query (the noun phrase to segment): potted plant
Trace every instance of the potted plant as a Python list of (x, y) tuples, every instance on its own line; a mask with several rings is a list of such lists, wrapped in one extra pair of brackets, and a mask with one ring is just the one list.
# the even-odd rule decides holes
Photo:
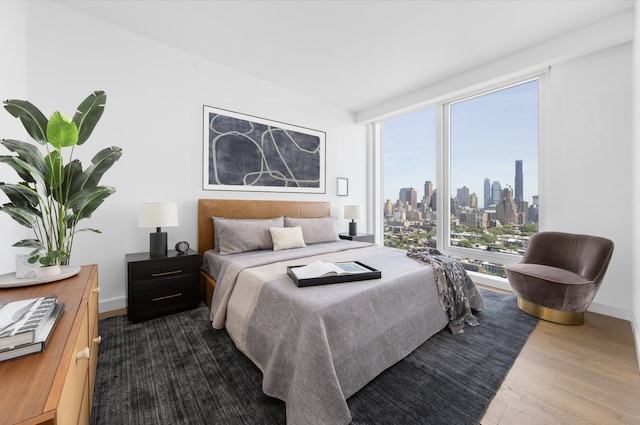
[[(101, 232), (95, 229), (77, 227), (80, 221), (89, 217), (116, 188), (98, 185), (102, 175), (121, 157), (122, 149), (114, 146), (100, 150), (93, 158), (89, 166), (84, 169), (80, 161), (73, 158), (74, 148), (86, 142), (103, 113), (107, 95), (102, 91), (95, 91), (81, 102), (72, 119), (56, 110), (48, 120), (41, 111), (27, 100), (8, 100), (3, 103), (5, 108), (11, 115), (20, 119), (29, 136), (38, 144), (2, 138), (0, 144), (16, 155), (0, 156), (0, 162), (5, 163), (14, 169), (22, 181), (15, 183), (0, 182), (0, 188), (11, 201), (1, 206), (0, 210), (12, 217), (16, 222), (33, 230), (35, 238), (18, 241), (13, 246), (34, 248), (28, 261), (32, 263), (38, 262), (42, 265), (68, 265), (75, 233), (82, 231)], [(37, 145), (45, 147), (43, 153)]]

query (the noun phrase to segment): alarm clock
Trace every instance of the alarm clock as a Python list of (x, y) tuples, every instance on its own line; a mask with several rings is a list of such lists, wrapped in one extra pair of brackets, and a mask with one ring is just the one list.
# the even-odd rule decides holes
[(184, 241), (181, 241), (177, 243), (176, 242), (175, 249), (179, 254), (183, 254), (187, 253), (189, 249), (189, 245), (188, 242)]

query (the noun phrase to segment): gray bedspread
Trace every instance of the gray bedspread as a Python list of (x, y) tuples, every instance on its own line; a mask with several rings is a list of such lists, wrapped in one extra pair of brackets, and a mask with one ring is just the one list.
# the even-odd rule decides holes
[[(238, 348), (250, 358), (263, 372), (263, 390), (266, 394), (286, 401), (287, 424), (347, 424), (352, 420), (345, 400), (380, 373), (407, 355), (449, 322), (448, 315), (441, 305), (433, 268), (408, 258), (405, 251), (350, 241), (314, 245), (298, 250), (256, 253), (223, 260), (212, 302), (211, 317), (214, 329), (226, 328)], [(382, 279), (298, 288), (286, 273), (286, 265), (303, 265), (318, 259), (325, 261), (345, 261), (356, 260), (382, 271)]]

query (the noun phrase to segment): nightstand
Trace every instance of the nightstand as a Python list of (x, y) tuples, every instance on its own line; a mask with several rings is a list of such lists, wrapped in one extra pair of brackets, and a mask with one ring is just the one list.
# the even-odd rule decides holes
[(357, 235), (351, 235), (350, 236), (348, 232), (342, 232), (344, 233), (339, 233), (339, 238), (341, 239), (357, 241), (365, 242), (374, 243), (374, 234), (362, 233), (357, 233)]
[(128, 319), (133, 322), (138, 322), (194, 308), (200, 304), (199, 271), (199, 258), (197, 252), (190, 250), (183, 255), (174, 250), (170, 250), (166, 256), (152, 258), (148, 252), (142, 253), (126, 254), (127, 300)]

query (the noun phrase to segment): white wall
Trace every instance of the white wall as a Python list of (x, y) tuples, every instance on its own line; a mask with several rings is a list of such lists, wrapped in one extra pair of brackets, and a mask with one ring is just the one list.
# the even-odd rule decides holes
[[(27, 7), (26, 2), (18, 1), (1, 1), (0, 6), (0, 14), (3, 18), (3, 32), (4, 36), (0, 37), (0, 57), (2, 61), (0, 68), (0, 99), (24, 99), (27, 95)], [(12, 244), (22, 239), (33, 236), (30, 230), (18, 225), (5, 213), (0, 213), (0, 272), (15, 270), (14, 254), (17, 250), (10, 248)], [(22, 138), (25, 133), (19, 121), (13, 118), (3, 107), (0, 111), (0, 139)], [(0, 181), (12, 183), (17, 181), (17, 175), (9, 166), (4, 165), (0, 167)], [(0, 191), (0, 205), (8, 202), (7, 197)], [(9, 154), (4, 147), (0, 147), (1, 155)]]
[(541, 197), (543, 216), (541, 220), (545, 229), (591, 234), (606, 237), (614, 241), (615, 249), (609, 268), (591, 310), (629, 319), (632, 306), (633, 239), (631, 229), (634, 217), (629, 206), (633, 175), (632, 159), (633, 145), (632, 139), (631, 88), (632, 84), (631, 43), (624, 44), (555, 65), (548, 74), (545, 96), (545, 121), (544, 152), (541, 158), (544, 176)]
[[(82, 233), (77, 235), (72, 256), (72, 264), (98, 264), (101, 289), (101, 311), (125, 307), (125, 253), (148, 251), (148, 233), (154, 229), (137, 229), (136, 224), (138, 202), (170, 200), (178, 202), (180, 226), (167, 229), (170, 248), (179, 240), (186, 240), (197, 249), (196, 204), (198, 198), (290, 199), (329, 201), (342, 229), (347, 230), (347, 221), (342, 219), (342, 205), (349, 203), (366, 204), (366, 193), (357, 189), (366, 185), (365, 129), (363, 125), (354, 125), (351, 116), (345, 111), (199, 58), (86, 16), (55, 3), (40, 2), (28, 4), (28, 98), (48, 115), (57, 109), (70, 114), (82, 99), (94, 90), (105, 90), (108, 97), (105, 113), (89, 141), (77, 149), (84, 163), (103, 147), (115, 145), (123, 149), (123, 156), (103, 178), (102, 184), (114, 186), (118, 189), (84, 225), (102, 230), (104, 234)], [(202, 191), (202, 108), (204, 104), (324, 131), (327, 137), (326, 194), (302, 194)], [(350, 197), (336, 197), (336, 180), (337, 176), (350, 178)], [(8, 253), (7, 244), (1, 244), (0, 258)], [(6, 266), (0, 273), (13, 271)]]

